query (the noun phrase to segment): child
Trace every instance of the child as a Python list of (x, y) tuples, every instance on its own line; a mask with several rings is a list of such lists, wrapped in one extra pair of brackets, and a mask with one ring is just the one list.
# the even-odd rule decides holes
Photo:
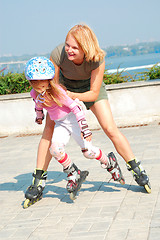
[[(50, 153), (63, 167), (64, 171), (67, 175), (68, 182), (66, 188), (70, 194), (80, 187), (82, 180), (84, 180), (89, 173), (86, 171), (81, 171), (72, 161), (65, 151), (64, 147), (68, 142), (71, 134), (81, 148), (82, 152), (86, 158), (99, 160), (103, 168), (107, 169), (107, 171), (111, 173), (113, 180), (121, 182), (119, 183), (124, 184), (124, 180), (119, 166), (113, 153), (111, 153), (107, 156), (98, 148), (92, 145), (91, 141), (92, 135), (87, 124), (84, 113), (79, 103), (69, 97), (64, 89), (59, 85), (54, 83), (53, 79), (55, 72), (54, 66), (50, 60), (44, 57), (35, 57), (28, 61), (25, 71), (25, 75), (32, 87), (31, 94), (35, 102), (36, 120), (37, 124), (42, 124), (42, 120), (44, 119), (43, 108), (46, 109), (51, 119), (54, 120), (55, 124), (54, 132), (52, 138), (52, 143), (50, 147)], [(36, 169), (33, 175), (33, 184), (28, 189), (25, 195), (26, 199), (34, 199), (37, 195), (37, 190), (40, 195), (45, 187), (45, 181), (48, 174), (41, 169)]]

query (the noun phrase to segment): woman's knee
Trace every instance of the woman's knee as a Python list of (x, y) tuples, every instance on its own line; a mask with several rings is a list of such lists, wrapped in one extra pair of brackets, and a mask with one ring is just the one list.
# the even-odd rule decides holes
[(117, 127), (115, 126), (106, 126), (104, 129), (104, 130), (108, 137), (112, 139), (113, 138), (117, 137), (119, 133), (119, 131)]

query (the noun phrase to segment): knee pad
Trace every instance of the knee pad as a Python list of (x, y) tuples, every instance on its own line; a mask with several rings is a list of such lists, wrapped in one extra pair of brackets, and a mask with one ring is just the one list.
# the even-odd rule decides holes
[(55, 143), (55, 142), (51, 144), (50, 151), (51, 155), (58, 161), (62, 159), (65, 155), (65, 152), (63, 144)]
[(94, 159), (95, 157), (94, 156), (95, 154), (91, 151), (86, 150), (82, 150), (82, 152), (84, 156), (85, 157), (90, 159)]
[(96, 159), (98, 157), (99, 153), (99, 149), (97, 147), (93, 147), (92, 145), (92, 149), (90, 149), (82, 150), (82, 152), (84, 156), (85, 157), (89, 159)]

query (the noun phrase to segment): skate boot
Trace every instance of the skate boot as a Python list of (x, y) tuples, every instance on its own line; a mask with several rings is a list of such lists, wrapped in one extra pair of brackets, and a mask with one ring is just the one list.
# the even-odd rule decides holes
[(113, 177), (109, 180), (114, 179), (114, 181), (118, 181), (119, 182), (123, 185), (125, 184), (125, 180), (123, 176), (119, 165), (115, 156), (113, 152), (112, 152), (108, 154), (109, 163), (110, 163), (109, 167), (104, 164), (101, 163), (102, 168), (108, 169), (107, 170), (112, 176)]
[(89, 173), (88, 171), (83, 171), (79, 170), (75, 164), (73, 163), (71, 166), (66, 169), (64, 169), (64, 172), (68, 174), (67, 177), (68, 182), (66, 186), (66, 188), (70, 195), (70, 199), (73, 200), (77, 199), (76, 198), (77, 193), (80, 189), (82, 184), (85, 180)]
[(147, 193), (151, 193), (151, 187), (148, 176), (147, 175), (141, 164), (138, 160), (135, 159), (130, 161), (127, 164), (127, 169), (132, 172), (133, 176), (135, 180), (138, 184), (139, 186), (143, 186), (145, 189)]
[(26, 208), (32, 205), (36, 202), (40, 200), (42, 198), (44, 187), (45, 189), (45, 184), (47, 177), (47, 172), (43, 172), (45, 171), (43, 170), (36, 169), (34, 173), (32, 174), (33, 176), (32, 184), (28, 187), (26, 192), (25, 195), (26, 201), (25, 199), (23, 207)]

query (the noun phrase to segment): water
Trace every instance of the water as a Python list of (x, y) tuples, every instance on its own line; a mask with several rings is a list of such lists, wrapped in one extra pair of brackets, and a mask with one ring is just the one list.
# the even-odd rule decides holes
[(151, 66), (149, 65), (153, 65), (159, 63), (160, 63), (160, 54), (158, 53), (152, 53), (154, 54), (149, 54), (133, 56), (118, 57), (112, 58), (114, 57), (106, 57), (105, 62), (106, 60), (106, 68), (110, 74), (111, 73), (117, 71), (117, 70), (119, 67), (121, 72), (123, 68), (125, 71), (125, 69), (130, 68), (127, 70), (126, 71), (133, 75), (137, 73), (137, 72), (141, 72), (148, 71)]
[[(119, 67), (121, 71), (123, 69), (135, 67), (134, 69), (130, 69), (126, 71), (133, 75), (138, 72), (143, 72), (148, 70), (149, 69), (145, 67), (148, 66), (148, 65), (160, 63), (160, 54), (158, 53), (152, 53), (154, 54), (149, 54), (133, 56), (118, 57), (112, 58), (114, 57), (106, 57), (106, 68), (110, 74), (111, 73), (117, 71), (117, 70)], [(22, 73), (24, 70), (26, 61), (22, 61), (24, 62), (13, 63), (9, 63), (1, 64), (0, 62), (0, 70), (4, 69), (3, 68), (7, 67), (4, 71), (5, 75), (8, 71), (15, 73), (15, 72)], [(139, 67), (140, 67), (141, 65), (141, 69), (136, 68)]]
[[(2, 64), (0, 62), (0, 72), (2, 69), (5, 75), (6, 74), (9, 72), (16, 73), (20, 73), (24, 72), (25, 66), (25, 65), (27, 61), (24, 61), (20, 62), (6, 62)], [(6, 70), (3, 70), (4, 68)]]

